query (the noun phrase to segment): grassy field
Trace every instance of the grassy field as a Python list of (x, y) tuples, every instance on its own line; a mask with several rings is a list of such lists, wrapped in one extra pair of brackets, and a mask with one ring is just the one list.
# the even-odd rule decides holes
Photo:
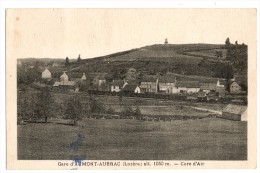
[(85, 119), (79, 122), (77, 126), (72, 126), (52, 123), (42, 124), (34, 124), (18, 125), (18, 159), (24, 159), (41, 160), (45, 159), (72, 160), (76, 159), (87, 160), (106, 160), (110, 159), (117, 160), (176, 160), (243, 160), (247, 159), (247, 122), (230, 121), (221, 119), (213, 119), (206, 118), (199, 120), (182, 120), (167, 122), (146, 122), (142, 121), (121, 119), (116, 120), (98, 119)]
[[(138, 107), (143, 115), (171, 115), (194, 116), (201, 116), (205, 117), (210, 114), (210, 112), (193, 109), (197, 107), (221, 112), (222, 110), (227, 104), (217, 103), (204, 103), (185, 101), (171, 100), (167, 100), (148, 98), (124, 97), (122, 99), (121, 103), (118, 96), (94, 96), (97, 101), (99, 101), (105, 105), (107, 109), (112, 108), (116, 112), (121, 112), (125, 105), (135, 110)], [(57, 93), (53, 92), (52, 94), (55, 101), (61, 108), (65, 110), (66, 102), (68, 100), (75, 95), (71, 94)], [(79, 97), (84, 107), (88, 107), (90, 103), (90, 99), (89, 95), (85, 94), (80, 94)], [(27, 97), (29, 94), (31, 98), (35, 97), (35, 93), (27, 93)], [(24, 93), (19, 93), (19, 98), (24, 97)], [(59, 116), (61, 115), (56, 115)]]
[[(119, 96), (111, 96), (99, 95), (95, 95), (94, 98), (99, 101), (109, 106), (111, 105), (115, 105), (117, 106), (123, 104), (123, 105), (132, 106), (170, 106), (168, 107), (177, 106), (193, 106), (211, 109), (213, 110), (220, 111), (228, 104), (216, 103), (209, 103), (205, 102), (201, 103), (199, 102), (181, 101), (177, 100), (157, 99), (152, 98), (132, 97), (124, 97), (122, 98), (122, 102), (119, 101)], [(53, 96), (56, 102), (58, 103), (62, 103), (72, 97), (73, 97), (73, 94), (55, 93), (53, 91)], [(82, 103), (89, 103), (89, 95), (85, 94), (79, 94), (80, 99)]]
[[(207, 50), (202, 50), (196, 51), (186, 52), (188, 55), (193, 56), (206, 57), (216, 59), (224, 59), (226, 58), (227, 50), (225, 49), (211, 49)], [(222, 58), (217, 58), (216, 55), (216, 51), (222, 51), (223, 55), (222, 53)]]
[[(202, 58), (197, 56), (203, 56), (201, 55), (211, 58), (211, 57), (215, 58), (215, 48), (219, 49), (222, 45), (214, 45), (200, 44), (174, 45), (171, 44), (167, 45), (153, 45), (140, 48), (123, 55), (105, 58), (105, 61), (134, 61), (138, 60), (149, 61), (173, 62), (177, 64), (198, 64)], [(183, 52), (186, 52), (189, 51), (189, 55), (184, 55)]]

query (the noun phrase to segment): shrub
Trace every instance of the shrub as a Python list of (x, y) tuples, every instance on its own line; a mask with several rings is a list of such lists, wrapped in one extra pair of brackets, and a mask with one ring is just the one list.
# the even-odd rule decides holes
[(94, 113), (104, 113), (105, 112), (105, 108), (104, 104), (96, 100), (92, 97), (90, 99), (90, 111)]

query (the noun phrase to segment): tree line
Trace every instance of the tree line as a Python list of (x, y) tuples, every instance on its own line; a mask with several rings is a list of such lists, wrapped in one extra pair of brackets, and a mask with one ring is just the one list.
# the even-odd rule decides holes
[(109, 106), (107, 106), (103, 103), (97, 100), (91, 95), (88, 103), (83, 104), (78, 95), (75, 95), (61, 103), (57, 103), (53, 97), (51, 91), (46, 87), (36, 94), (24, 92), (25, 93), (18, 93), (18, 119), (29, 119), (29, 121), (40, 119), (44, 119), (44, 122), (47, 123), (49, 118), (55, 117), (70, 120), (76, 125), (78, 121), (85, 117), (91, 117), (92, 114), (96, 114), (101, 115), (109, 114), (111, 115), (116, 114), (120, 115), (120, 118), (127, 118), (134, 117), (137, 119), (141, 119), (141, 112), (138, 107), (134, 110), (130, 107), (122, 104), (122, 108), (121, 112), (115, 112), (113, 108)]

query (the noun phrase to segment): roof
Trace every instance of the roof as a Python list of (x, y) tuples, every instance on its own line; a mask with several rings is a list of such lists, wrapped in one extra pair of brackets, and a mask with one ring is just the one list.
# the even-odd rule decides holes
[(59, 86), (60, 84), (60, 82), (56, 82), (52, 85), (55, 86)]
[(45, 70), (41, 73), (49, 73), (51, 72), (47, 69), (49, 68), (45, 68)]
[(228, 105), (224, 108), (222, 112), (226, 112), (236, 114), (241, 114), (246, 111), (247, 107), (247, 106), (236, 105), (230, 104)]
[(127, 83), (130, 85), (137, 85), (141, 83), (137, 80), (127, 80)]
[(216, 78), (202, 78), (198, 80), (200, 81), (198, 82), (203, 83), (212, 83), (217, 84), (217, 81), (220, 79)]
[(123, 91), (135, 91), (135, 89), (139, 86), (135, 85), (126, 85), (123, 89)]
[(201, 83), (201, 89), (204, 90), (216, 90), (216, 83)]
[(177, 81), (176, 86), (176, 87), (180, 87), (193, 88), (200, 88), (200, 85), (198, 81)]
[(235, 83), (240, 86), (241, 84), (241, 83), (236, 81), (233, 81), (231, 82), (230, 83), (231, 86), (234, 82)]
[(74, 86), (77, 84), (73, 81), (66, 81), (62, 82), (55, 82), (53, 86)]
[(153, 75), (145, 75), (144, 77), (143, 75), (141, 82), (156, 82), (157, 78), (157, 76)]
[(124, 81), (122, 80), (113, 80), (115, 81), (111, 82), (111, 85), (114, 86), (123, 86), (124, 85)]
[(73, 81), (63, 81), (65, 82), (60, 82), (60, 85), (67, 86), (74, 86), (76, 83)]
[(160, 81), (158, 82), (169, 83), (175, 83), (176, 76), (172, 75), (166, 75), (164, 76), (160, 76), (158, 80)]
[(68, 78), (68, 76), (64, 71), (63, 74), (59, 77), (62, 78)]

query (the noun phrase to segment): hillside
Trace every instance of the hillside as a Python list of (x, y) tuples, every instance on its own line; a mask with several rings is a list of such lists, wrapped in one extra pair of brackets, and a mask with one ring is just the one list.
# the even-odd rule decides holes
[[(80, 61), (70, 59), (69, 66), (65, 67), (65, 59), (38, 59), (38, 66), (40, 66), (40, 71), (47, 66), (51, 71), (54, 77), (60, 76), (63, 70), (74, 76), (81, 76), (84, 71), (86, 74), (97, 73), (107, 73), (110, 79), (116, 79), (123, 78), (126, 72), (130, 67), (135, 68), (140, 75), (151, 74), (158, 74), (163, 75), (167, 73), (173, 73), (188, 76), (217, 77), (225, 78), (225, 75), (232, 73), (232, 69), (236, 73), (242, 73), (246, 76), (246, 68), (241, 70), (236, 69), (233, 62), (237, 62), (227, 58), (227, 50), (225, 45), (215, 44), (154, 44), (156, 45), (151, 45), (115, 53), (103, 56), (86, 59), (83, 56)], [(24, 62), (37, 62), (36, 59), (23, 59)]]
[[(224, 50), (224, 45), (208, 44), (157, 44), (143, 47), (130, 50), (90, 59), (82, 59), (80, 63), (75, 62), (71, 64), (70, 69), (78, 69), (72, 71), (77, 72), (98, 72), (115, 73), (115, 71), (122, 72), (131, 67), (135, 68), (140, 72), (144, 74), (153, 74), (160, 73), (173, 72), (181, 74), (194, 75), (198, 75), (207, 76), (211, 77), (213, 75), (211, 67), (216, 61), (225, 59), (225, 57), (220, 58), (215, 56), (215, 52), (216, 50), (220, 51)], [(209, 61), (207, 66), (203, 66), (199, 67), (199, 63), (205, 58)]]
[[(166, 62), (170, 61), (173, 62), (182, 60), (185, 61), (189, 62), (189, 60), (194, 61), (202, 60), (200, 59), (203, 58), (199, 55), (201, 54), (206, 57), (211, 58), (215, 58), (214, 54), (216, 49), (217, 50), (221, 50), (224, 46), (225, 45), (205, 44), (154, 44), (156, 45), (152, 45), (139, 48), (121, 52), (112, 54), (106, 56), (98, 57), (91, 59), (83, 60), (83, 62), (87, 62), (93, 60), (99, 60), (108, 62), (115, 61), (157, 61)], [(186, 55), (190, 53), (192, 55)]]

